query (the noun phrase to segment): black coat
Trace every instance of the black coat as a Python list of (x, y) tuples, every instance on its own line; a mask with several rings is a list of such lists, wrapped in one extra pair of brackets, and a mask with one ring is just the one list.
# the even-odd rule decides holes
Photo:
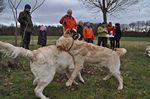
[[(21, 32), (23, 35), (25, 28), (26, 28), (26, 32), (32, 32), (33, 27), (33, 23), (32, 22), (30, 13), (26, 11), (21, 11), (23, 12), (20, 12), (18, 19), (19, 22), (21, 26)], [(26, 27), (27, 26), (27, 29)]]
[(77, 28), (77, 33), (78, 33), (82, 36), (78, 39), (81, 40), (82, 40), (83, 36), (83, 27), (80, 25), (78, 25)]
[(122, 35), (120, 27), (116, 26), (116, 32), (115, 37), (114, 35), (115, 40), (120, 40), (121, 38), (121, 33)]

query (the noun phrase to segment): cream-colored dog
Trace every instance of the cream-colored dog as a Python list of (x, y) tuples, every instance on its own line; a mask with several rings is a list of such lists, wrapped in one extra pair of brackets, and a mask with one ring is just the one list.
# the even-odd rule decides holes
[[(3, 42), (0, 41), (0, 52), (2, 52), (6, 54), (7, 56), (11, 56), (11, 57), (15, 58), (19, 55), (23, 56), (28, 59), (29, 59), (30, 63), (30, 67), (33, 74), (35, 78), (33, 82), (34, 85), (37, 85), (34, 91), (37, 97), (41, 98), (42, 99), (50, 99), (43, 95), (43, 91), (46, 86), (52, 81), (56, 72), (63, 73), (64, 73), (68, 70), (66, 69), (70, 70), (74, 69), (74, 63), (73, 59), (71, 55), (64, 51), (59, 50), (55, 45), (48, 46), (46, 47), (40, 48), (36, 50), (31, 51), (23, 48), (21, 47), (16, 47), (11, 44)], [(85, 81), (82, 78), (80, 72), (79, 75), (79, 79), (83, 82)]]
[(145, 54), (150, 57), (150, 46), (147, 46), (145, 50)]
[(116, 49), (116, 51), (111, 50), (111, 49), (99, 46), (97, 46), (93, 44), (84, 42), (85, 41), (73, 40), (73, 39), (71, 34), (69, 30), (67, 30), (66, 33), (57, 40), (56, 44), (59, 49), (67, 51), (73, 55), (75, 60), (75, 68), (69, 80), (66, 82), (66, 86), (71, 86), (73, 81), (81, 69), (82, 69), (83, 65), (84, 62), (89, 64), (103, 66), (109, 69), (109, 73), (108, 74), (103, 80), (107, 80), (108, 79), (112, 76), (113, 76), (118, 80), (119, 84), (118, 88), (119, 90), (123, 89), (123, 79), (120, 72), (120, 56), (126, 53), (126, 49), (122, 48), (118, 49)]

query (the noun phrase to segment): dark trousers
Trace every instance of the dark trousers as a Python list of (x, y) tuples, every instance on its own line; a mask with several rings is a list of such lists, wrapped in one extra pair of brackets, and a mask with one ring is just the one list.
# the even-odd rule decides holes
[(93, 43), (93, 39), (91, 38), (85, 38), (84, 40), (88, 43)]
[(110, 42), (110, 48), (113, 49), (115, 48), (115, 39), (112, 37), (109, 38)]
[(22, 37), (22, 42), (21, 46), (26, 49), (29, 49), (29, 47), (31, 36), (31, 32), (25, 32), (24, 36), (23, 34)]
[(107, 37), (98, 37), (98, 45), (100, 46), (107, 47)]
[(120, 48), (120, 39), (116, 39), (118, 40), (115, 40), (115, 48)]

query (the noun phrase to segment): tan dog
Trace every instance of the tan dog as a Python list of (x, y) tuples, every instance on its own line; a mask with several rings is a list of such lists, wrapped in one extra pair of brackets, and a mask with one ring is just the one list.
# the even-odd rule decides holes
[(146, 55), (150, 57), (150, 46), (147, 46), (145, 50), (145, 55)]
[(119, 90), (123, 89), (123, 79), (120, 72), (120, 55), (122, 55), (126, 53), (126, 49), (122, 48), (123, 49), (119, 49), (116, 51), (114, 51), (108, 48), (97, 46), (93, 44), (84, 42), (82, 41), (77, 40), (73, 40), (71, 36), (72, 36), (68, 29), (65, 34), (64, 32), (64, 36), (62, 36), (57, 40), (56, 44), (58, 48), (63, 50), (67, 51), (73, 55), (75, 60), (75, 68), (70, 78), (66, 83), (66, 86), (71, 86), (73, 81), (81, 69), (82, 69), (83, 65), (84, 62), (89, 64), (103, 66), (109, 69), (109, 73), (108, 74), (103, 80), (107, 80), (108, 79), (112, 76), (113, 76), (118, 80), (119, 84), (118, 88)]
[[(37, 85), (34, 91), (37, 97), (41, 98), (42, 99), (50, 99), (43, 95), (43, 91), (46, 86), (52, 81), (56, 72), (62, 73), (66, 73), (67, 70), (71, 70), (74, 69), (74, 62), (72, 56), (69, 54), (67, 52), (58, 50), (56, 46), (54, 45), (49, 46), (37, 49), (32, 51), (25, 49), (21, 47), (16, 47), (8, 43), (2, 42), (0, 40), (0, 52), (2, 52), (6, 54), (7, 56), (11, 56), (11, 57), (15, 58), (19, 55), (23, 56), (29, 60), (30, 62), (30, 67), (33, 74), (35, 78), (33, 82), (34, 85)], [(84, 82), (83, 77), (82, 79), (80, 72), (79, 75), (79, 79), (83, 82)]]

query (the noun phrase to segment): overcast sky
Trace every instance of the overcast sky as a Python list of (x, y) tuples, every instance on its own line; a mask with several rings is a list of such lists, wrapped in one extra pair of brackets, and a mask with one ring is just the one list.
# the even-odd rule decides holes
[[(103, 21), (102, 16), (99, 12), (99, 14), (93, 13), (80, 2), (77, 0), (46, 0), (44, 4), (32, 14), (33, 23), (36, 24), (54, 25), (59, 25), (59, 21), (62, 16), (66, 14), (67, 9), (72, 9), (73, 11), (73, 15), (76, 19), (78, 21), (83, 20), (81, 21), (97, 22), (101, 22)], [(118, 14), (114, 14), (114, 16), (108, 16), (108, 21), (110, 21), (113, 23), (119, 22), (120, 23), (125, 23), (127, 24), (132, 22), (146, 20), (150, 20), (150, 10), (149, 3), (150, 5), (150, 0), (141, 0), (141, 2), (137, 5), (131, 7), (127, 10)], [(0, 24), (10, 25), (10, 24), (14, 23), (13, 15), (8, 4), (7, 5), (7, 0), (3, 0), (6, 2), (6, 9), (0, 15)], [(24, 9), (24, 5), (27, 3), (31, 4), (31, 6), (33, 6), (34, 0), (23, 0), (23, 1), (19, 7), (18, 12), (22, 11)], [(37, 0), (39, 1), (41, 0)]]

